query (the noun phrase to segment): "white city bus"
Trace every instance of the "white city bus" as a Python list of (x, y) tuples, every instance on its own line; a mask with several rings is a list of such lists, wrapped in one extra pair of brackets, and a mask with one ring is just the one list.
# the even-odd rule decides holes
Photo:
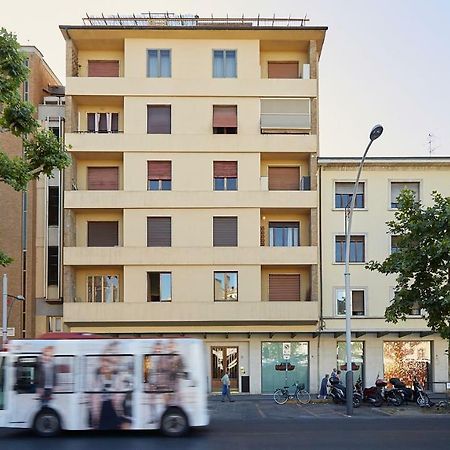
[(206, 373), (204, 342), (194, 339), (105, 339), (92, 335), (74, 335), (63, 333), (56, 339), (57, 333), (52, 333), (39, 340), (23, 340), (11, 341), (6, 352), (0, 354), (0, 427), (31, 428), (38, 434), (44, 436), (56, 435), (60, 430), (160, 429), (165, 435), (178, 436), (185, 434), (190, 427), (199, 427), (208, 425)]

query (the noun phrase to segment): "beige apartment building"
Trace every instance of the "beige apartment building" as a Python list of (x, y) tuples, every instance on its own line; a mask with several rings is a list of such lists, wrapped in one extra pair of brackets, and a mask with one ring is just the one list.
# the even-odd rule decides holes
[[(17, 192), (4, 183), (0, 183), (0, 203), (3, 213), (0, 223), (0, 248), (13, 259), (12, 264), (0, 270), (0, 274), (6, 273), (8, 277), (8, 293), (12, 296), (24, 296), (26, 301), (19, 301), (9, 297), (8, 332), (9, 338), (32, 338), (44, 331), (52, 329), (51, 325), (59, 320), (62, 315), (61, 296), (52, 292), (54, 276), (48, 283), (48, 275), (59, 262), (58, 253), (52, 258), (53, 247), (59, 248), (58, 242), (52, 245), (48, 238), (49, 234), (57, 236), (59, 227), (59, 175), (55, 172), (55, 178), (48, 179), (44, 177), (30, 182), (26, 192)], [(25, 62), (30, 69), (29, 78), (21, 85), (21, 95), (23, 99), (30, 102), (36, 109), (36, 117), (43, 125), (59, 135), (63, 122), (64, 110), (63, 101), (59, 100), (61, 96), (61, 83), (46, 62), (41, 52), (35, 46), (22, 46), (21, 50), (26, 56)], [(23, 152), (22, 140), (9, 133), (0, 133), (0, 149), (11, 157), (22, 156)], [(48, 269), (49, 259), (48, 254), (50, 250), (50, 270)], [(55, 111), (55, 102), (60, 104)], [(49, 112), (49, 108), (53, 110), (51, 114), (44, 114)], [(48, 233), (48, 226), (54, 230)], [(48, 286), (50, 290), (47, 296)]]
[[(436, 190), (445, 196), (450, 196), (450, 157), (369, 157), (365, 162), (353, 217), (351, 240), (351, 266), (353, 353), (354, 369), (366, 385), (372, 385), (378, 376), (388, 378), (396, 376), (410, 381), (416, 375), (430, 390), (445, 391), (448, 378), (448, 342), (429, 330), (419, 310), (413, 310), (406, 321), (395, 324), (385, 323), (384, 312), (392, 297), (396, 278), (365, 270), (365, 263), (371, 260), (383, 261), (390, 253), (396, 251), (396, 237), (388, 234), (386, 222), (394, 219), (398, 194), (405, 188), (411, 189), (425, 205), (431, 204), (431, 193)], [(352, 192), (360, 158), (319, 158), (320, 178), (321, 282), (321, 320), (320, 369), (322, 373), (333, 367), (345, 368), (345, 333), (344, 261), (344, 211)]]
[(301, 380), (314, 392), (318, 384), (319, 273), (317, 165), (318, 143), (318, 64), (327, 27), (308, 27), (303, 19), (217, 19), (141, 16), (130, 18), (87, 18), (81, 26), (60, 26), (67, 44), (66, 143), (71, 145), (72, 167), (65, 175), (64, 216), (64, 325), (68, 331), (101, 333), (114, 336), (199, 337), (206, 341), (210, 390), (218, 391), (223, 370), (230, 370), (233, 390), (244, 392), (271, 392), (284, 382), (286, 371), (275, 370), (283, 361), (283, 342), (293, 371), (286, 372), (290, 381)]

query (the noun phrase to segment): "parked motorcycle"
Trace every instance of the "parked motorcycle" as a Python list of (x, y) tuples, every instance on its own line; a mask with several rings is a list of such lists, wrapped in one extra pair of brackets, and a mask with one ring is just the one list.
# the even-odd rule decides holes
[(379, 407), (383, 404), (383, 399), (379, 390), (375, 386), (368, 388), (363, 389), (362, 386), (361, 378), (359, 378), (356, 383), (355, 386), (356, 391), (359, 393), (363, 401), (368, 403), (375, 407)]
[(362, 379), (358, 379), (356, 386), (357, 391), (361, 394), (363, 401), (364, 401), (376, 407), (380, 407), (384, 401), (395, 406), (400, 406), (403, 400), (401, 394), (394, 389), (386, 389), (387, 382), (381, 379), (377, 379), (374, 386), (362, 389), (361, 380)]
[[(330, 390), (329, 394), (332, 398), (333, 402), (337, 404), (342, 403), (346, 404), (346, 387), (340, 383), (340, 380), (336, 378), (332, 378), (330, 381)], [(358, 408), (362, 402), (362, 398), (359, 392), (358, 393), (354, 387), (353, 392), (353, 407)]]
[(388, 381), (393, 385), (395, 390), (401, 395), (402, 399), (402, 403), (412, 402), (416, 402), (418, 406), (423, 407), (431, 407), (433, 404), (424, 390), (416, 378), (414, 378), (413, 383), (413, 388), (408, 388), (400, 379), (396, 378), (392, 378)]

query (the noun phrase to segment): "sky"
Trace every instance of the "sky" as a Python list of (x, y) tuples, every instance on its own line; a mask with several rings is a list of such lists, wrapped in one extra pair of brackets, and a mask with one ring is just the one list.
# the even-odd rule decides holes
[(46, 0), (42, 2), (34, 0), (2, 0), (0, 26), (16, 33), (21, 45), (35, 45), (43, 54), (46, 61), (64, 84), (65, 46), (58, 24), (81, 24), (86, 12), (90, 15), (119, 13), (166, 12), (197, 14), (201, 17), (222, 16), (273, 17), (309, 17), (311, 26), (328, 26), (320, 64), (319, 96), (320, 100), (320, 156), (361, 156), (367, 144), (369, 132), (373, 125), (380, 123), (384, 126), (384, 133), (372, 146), (370, 156), (429, 156), (430, 146), (434, 157), (450, 155), (450, 0), (229, 0), (225, 1), (211, 0), (75, 0)]

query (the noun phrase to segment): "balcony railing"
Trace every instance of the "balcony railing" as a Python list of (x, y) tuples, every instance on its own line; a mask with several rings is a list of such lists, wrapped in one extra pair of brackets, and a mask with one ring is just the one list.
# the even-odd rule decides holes
[(302, 130), (309, 131), (311, 127), (311, 115), (307, 113), (261, 113), (260, 121), (261, 129), (262, 131), (267, 130)]
[[(311, 177), (309, 176), (304, 176), (300, 178), (299, 183), (299, 189), (297, 190), (304, 191), (310, 191), (311, 189)], [(264, 177), (260, 177), (260, 185), (261, 191), (269, 191), (269, 178), (266, 176), (262, 176)]]

